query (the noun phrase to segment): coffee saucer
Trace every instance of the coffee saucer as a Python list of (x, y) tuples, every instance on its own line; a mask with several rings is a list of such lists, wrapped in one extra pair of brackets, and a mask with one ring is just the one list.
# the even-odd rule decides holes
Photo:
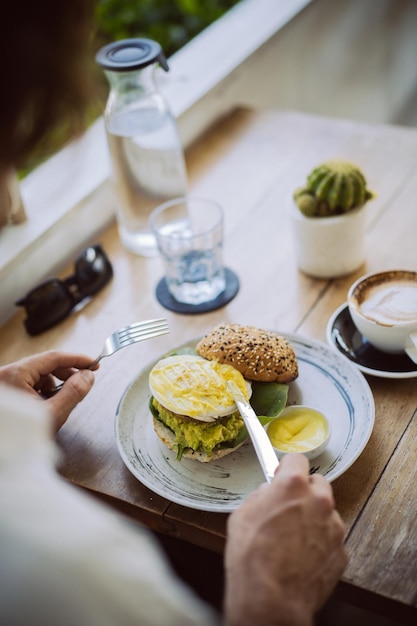
[(328, 343), (339, 351), (358, 367), (363, 373), (385, 378), (410, 378), (417, 377), (417, 365), (405, 354), (392, 354), (381, 351), (371, 345), (359, 332), (353, 322), (346, 302), (335, 311), (328, 322), (326, 334)]

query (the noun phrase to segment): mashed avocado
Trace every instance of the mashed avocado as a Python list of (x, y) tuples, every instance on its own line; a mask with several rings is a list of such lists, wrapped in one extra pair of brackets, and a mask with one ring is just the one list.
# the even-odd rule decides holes
[(239, 413), (235, 412), (228, 416), (220, 418), (214, 422), (209, 423), (193, 421), (186, 421), (166, 409), (154, 398), (151, 399), (155, 417), (165, 424), (175, 435), (176, 442), (180, 451), (187, 448), (204, 451), (206, 454), (211, 455), (215, 447), (221, 445), (226, 445), (232, 447), (237, 444), (239, 436), (244, 427), (244, 423)]

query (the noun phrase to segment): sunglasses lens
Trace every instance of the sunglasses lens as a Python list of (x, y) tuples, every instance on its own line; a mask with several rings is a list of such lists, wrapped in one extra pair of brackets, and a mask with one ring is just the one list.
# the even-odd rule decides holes
[(98, 245), (96, 246), (91, 246), (85, 250), (81, 256), (77, 260), (75, 268), (75, 273), (79, 289), (83, 296), (92, 295), (96, 293), (109, 282), (113, 275), (112, 265), (100, 245)]
[(110, 281), (113, 275), (112, 265), (100, 245), (95, 245), (86, 249), (77, 260), (75, 266), (75, 274), (63, 280), (55, 279), (48, 280), (38, 286), (28, 293), (26, 297), (20, 300), (15, 304), (25, 307), (27, 312), (27, 318), (24, 322), (29, 334), (36, 335), (50, 328), (65, 318), (72, 310), (76, 306), (87, 297), (95, 294)]
[(74, 305), (73, 299), (59, 279), (53, 279), (47, 281), (28, 293), (26, 297), (17, 303), (25, 307), (27, 314), (25, 325), (29, 334), (34, 335), (38, 334), (49, 328), (61, 320), (65, 318), (72, 309)]

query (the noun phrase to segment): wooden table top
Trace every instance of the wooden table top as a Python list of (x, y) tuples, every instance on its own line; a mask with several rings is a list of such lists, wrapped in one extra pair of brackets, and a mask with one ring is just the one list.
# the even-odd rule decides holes
[[(368, 124), (288, 112), (257, 112), (240, 109), (218, 123), (187, 151), (191, 193), (219, 200), (225, 211), (225, 264), (237, 273), (242, 283), (238, 295), (224, 308), (202, 315), (180, 315), (164, 309), (155, 298), (155, 287), (163, 272), (159, 257), (148, 259), (128, 254), (121, 245), (114, 225), (98, 238), (112, 261), (115, 273), (113, 281), (84, 308), (53, 329), (33, 339), (24, 333), (22, 311), (0, 329), (1, 364), (50, 348), (79, 351), (95, 356), (109, 333), (133, 321), (167, 316), (172, 333), (118, 353), (102, 363), (93, 391), (75, 411), (57, 437), (64, 454), (60, 471), (70, 481), (93, 492), (151, 528), (221, 552), (224, 545), (227, 514), (200, 511), (177, 505), (148, 490), (127, 470), (117, 451), (114, 428), (116, 407), (128, 383), (146, 365), (171, 348), (205, 333), (220, 321), (229, 321), (298, 334), (325, 341), (327, 321), (335, 309), (345, 302), (349, 285), (365, 272), (397, 267), (417, 269), (417, 130)], [(412, 379), (391, 379), (367, 376), (376, 405), (375, 426), (368, 445), (352, 466), (333, 483), (337, 506), (347, 526), (346, 545), (351, 559), (338, 589), (340, 597), (406, 622), (417, 617), (417, 484), (415, 472), (417, 453), (417, 383)], [(311, 168), (324, 160), (339, 157), (354, 161), (363, 169), (377, 197), (369, 206), (365, 265), (350, 276), (334, 280), (316, 280), (300, 273), (296, 268), (287, 210), (293, 189), (301, 185)], [(62, 276), (69, 275), (73, 267), (68, 267)]]

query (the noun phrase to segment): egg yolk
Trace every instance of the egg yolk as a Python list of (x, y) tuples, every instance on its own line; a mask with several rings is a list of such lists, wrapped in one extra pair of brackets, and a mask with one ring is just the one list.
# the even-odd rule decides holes
[(227, 389), (227, 381), (234, 381), (244, 395), (247, 400), (250, 396), (250, 390), (241, 373), (230, 365), (207, 360), (201, 357), (192, 355), (177, 355), (162, 359), (154, 366), (149, 376), (149, 382), (152, 394), (161, 404), (174, 413), (181, 414), (198, 419), (204, 416), (210, 416), (214, 418), (228, 414), (236, 409), (234, 401)]
[(267, 432), (273, 446), (285, 452), (305, 452), (319, 446), (326, 438), (328, 433), (328, 429), (326, 421), (323, 415), (314, 409), (302, 408), (294, 408), (288, 415), (284, 415), (271, 422), (268, 428)]

